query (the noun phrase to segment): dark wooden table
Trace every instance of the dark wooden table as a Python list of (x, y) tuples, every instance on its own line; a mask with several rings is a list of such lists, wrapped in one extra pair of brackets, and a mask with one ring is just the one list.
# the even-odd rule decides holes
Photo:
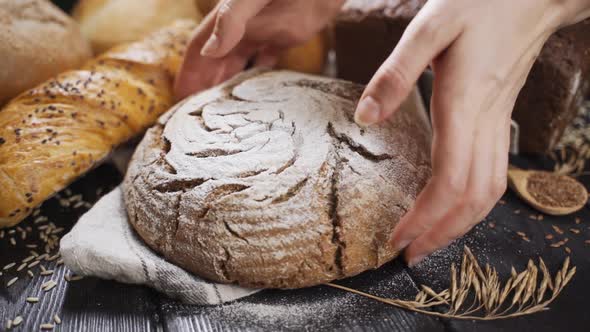
[[(5, 230), (0, 245), (0, 330), (5, 330), (6, 322), (20, 315), (24, 319), (13, 331), (36, 331), (44, 323), (54, 323), (54, 315), (58, 315), (62, 322), (53, 330), (66, 331), (277, 331), (281, 330), (302, 331), (358, 330), (363, 331), (517, 331), (588, 331), (590, 324), (590, 315), (586, 314), (587, 298), (590, 294), (590, 246), (583, 242), (590, 237), (590, 206), (576, 215), (558, 218), (546, 217), (541, 221), (531, 219), (528, 215), (537, 214), (510, 192), (504, 195), (505, 204), (496, 206), (490, 215), (468, 234), (445, 250), (434, 255), (411, 270), (398, 259), (379, 269), (339, 282), (344, 285), (384, 297), (411, 298), (417, 291), (418, 285), (427, 284), (436, 289), (447, 288), (450, 262), (459, 262), (464, 244), (468, 245), (482, 263), (489, 262), (505, 278), (511, 266), (523, 270), (529, 258), (542, 257), (552, 272), (558, 268), (567, 254), (563, 248), (551, 248), (545, 234), (553, 234), (558, 238), (569, 238), (572, 262), (578, 269), (576, 276), (547, 312), (513, 319), (483, 322), (442, 319), (407, 311), (326, 286), (290, 291), (264, 291), (236, 302), (219, 306), (189, 306), (165, 297), (148, 288), (92, 278), (68, 282), (65, 277), (71, 274), (57, 259), (42, 262), (37, 265), (17, 270), (21, 261), (31, 255), (31, 249), (43, 254), (43, 240), (37, 237), (49, 228), (59, 236), (64, 235), (91, 204), (78, 204), (76, 199), (68, 208), (56, 197), (44, 203), (38, 216), (29, 218), (19, 226), (27, 233), (25, 240), (18, 229)], [(75, 197), (80, 194), (84, 202), (94, 203), (98, 198), (97, 188), (102, 188), (102, 195), (118, 184), (122, 177), (112, 165), (103, 165), (73, 184), (61, 197)], [(511, 161), (521, 166), (549, 167), (545, 161), (518, 158)], [(46, 293), (41, 286), (50, 279), (58, 284)], [(556, 234), (551, 225), (557, 225), (567, 232), (563, 235)], [(55, 1), (68, 10), (74, 1)], [(532, 242), (525, 242), (516, 232), (524, 232)], [(41, 277), (42, 267), (46, 270), (54, 270), (53, 274)], [(39, 297), (39, 303), (27, 303), (27, 297)], [(17, 264), (5, 271), (1, 268), (12, 262)], [(580, 234), (570, 233), (569, 228), (580, 229)], [(19, 278), (8, 288), (7, 283), (15, 277)], [(581, 178), (589, 187), (590, 178)], [(583, 221), (579, 224), (574, 223), (576, 216)], [(47, 216), (47, 221), (39, 220), (39, 216)], [(28, 269), (35, 275), (29, 278)], [(38, 248), (26, 247), (37, 244)]]
[[(442, 290), (448, 285), (450, 262), (459, 262), (463, 245), (468, 245), (482, 262), (488, 262), (499, 270), (501, 275), (507, 276), (511, 265), (521, 271), (531, 257), (543, 257), (551, 271), (555, 271), (567, 254), (563, 248), (551, 248), (544, 235), (553, 234), (558, 237), (551, 225), (558, 225), (567, 232), (561, 237), (568, 237), (572, 260), (579, 270), (572, 282), (546, 312), (514, 319), (485, 322), (464, 321), (441, 319), (396, 308), (362, 297), (325, 286), (289, 291), (265, 291), (233, 303), (217, 306), (189, 306), (165, 297), (148, 288), (92, 278), (68, 282), (63, 278), (71, 273), (57, 259), (17, 271), (20, 261), (30, 255), (30, 249), (43, 253), (42, 241), (35, 235), (46, 230), (43, 226), (53, 222), (57, 228), (63, 227), (65, 232), (88, 207), (75, 203), (65, 208), (58, 197), (43, 203), (40, 214), (20, 224), (23, 230), (30, 229), (25, 240), (20, 237), (21, 232), (6, 230), (0, 242), (0, 267), (13, 262), (18, 264), (4, 271), (0, 279), (0, 321), (3, 327), (6, 321), (20, 315), (25, 320), (14, 330), (23, 331), (39, 330), (40, 324), (51, 322), (56, 313), (63, 322), (54, 329), (61, 331), (163, 331), (290, 330), (294, 331), (311, 330), (420, 331), (555, 331), (567, 327), (569, 331), (585, 331), (590, 324), (590, 315), (586, 314), (585, 296), (590, 295), (590, 246), (583, 241), (590, 238), (590, 207), (575, 215), (560, 218), (546, 217), (541, 221), (529, 219), (529, 215), (537, 213), (525, 205), (509, 191), (504, 198), (505, 204), (496, 206), (492, 213), (466, 236), (446, 250), (434, 255), (413, 269), (409, 269), (398, 259), (381, 268), (341, 282), (344, 285), (382, 296), (410, 298), (417, 290), (417, 285), (426, 284)], [(73, 184), (61, 197), (75, 197), (81, 193), (83, 201), (94, 202), (97, 198), (97, 187), (105, 193), (119, 183), (121, 176), (112, 165), (103, 165)], [(48, 280), (55, 280), (58, 285), (47, 293), (40, 287)], [(42, 264), (46, 270), (54, 270), (53, 275), (40, 276)], [(532, 242), (523, 241), (516, 231), (525, 232)], [(26, 297), (39, 297), (39, 303), (27, 303)], [(14, 277), (20, 278), (12, 285), (6, 288), (6, 283)], [(581, 229), (581, 234), (570, 233), (569, 228)], [(33, 222), (41, 216), (46, 216), (48, 221)], [(512, 160), (522, 165), (527, 159)], [(39, 248), (31, 249), (27, 245), (38, 244)], [(576, 216), (583, 221), (579, 224), (574, 223)], [(31, 270), (35, 276), (29, 277), (26, 270)], [(493, 220), (495, 228), (488, 227)], [(15, 239), (16, 245), (11, 244), (11, 238)]]

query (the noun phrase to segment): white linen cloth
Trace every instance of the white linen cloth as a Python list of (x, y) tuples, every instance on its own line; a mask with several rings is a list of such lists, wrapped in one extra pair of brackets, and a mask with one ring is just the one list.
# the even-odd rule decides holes
[(93, 208), (83, 215), (70, 232), (62, 238), (60, 245), (60, 252), (67, 267), (79, 275), (110, 279), (125, 283), (147, 285), (169, 296), (190, 304), (218, 304), (238, 299), (256, 293), (258, 289), (249, 289), (233, 285), (214, 283), (191, 274), (167, 261), (149, 248), (137, 235), (128, 223), (122, 195), (122, 189), (118, 187), (98, 201)]

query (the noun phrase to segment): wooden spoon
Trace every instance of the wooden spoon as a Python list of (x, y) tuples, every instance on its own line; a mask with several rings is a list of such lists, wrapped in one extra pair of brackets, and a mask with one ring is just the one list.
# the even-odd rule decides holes
[(519, 196), (534, 208), (544, 213), (557, 216), (570, 214), (582, 209), (588, 200), (588, 193), (585, 187), (577, 180), (569, 176), (544, 171), (532, 170), (523, 170), (510, 165), (508, 172), (508, 184)]

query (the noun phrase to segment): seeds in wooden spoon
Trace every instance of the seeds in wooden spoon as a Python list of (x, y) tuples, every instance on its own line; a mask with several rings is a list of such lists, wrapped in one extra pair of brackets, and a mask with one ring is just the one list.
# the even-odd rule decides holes
[(584, 204), (587, 198), (587, 194), (584, 187), (578, 182), (570, 177), (542, 171), (535, 171), (529, 175), (526, 188), (530, 195), (539, 203), (547, 207), (562, 208), (575, 207)]

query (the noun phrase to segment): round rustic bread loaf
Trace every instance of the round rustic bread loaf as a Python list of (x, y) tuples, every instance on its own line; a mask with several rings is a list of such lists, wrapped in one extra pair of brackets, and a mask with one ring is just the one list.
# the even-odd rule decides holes
[(187, 99), (161, 118), (158, 124), (149, 130), (133, 156), (124, 184), (125, 201), (130, 222), (149, 246), (172, 262), (198, 275), (215, 281), (253, 287), (294, 288), (315, 285), (376, 268), (398, 255), (386, 244), (391, 230), (410, 206), (430, 175), (429, 157), (430, 127), (424, 114), (407, 104), (389, 122), (365, 130), (353, 123), (353, 113), (363, 87), (348, 82), (283, 71), (275, 72), (251, 71), (238, 76), (225, 84)]
[(90, 45), (83, 37), (77, 24), (48, 0), (0, 0), (0, 104), (43, 81), (59, 73), (82, 65), (91, 55)]

